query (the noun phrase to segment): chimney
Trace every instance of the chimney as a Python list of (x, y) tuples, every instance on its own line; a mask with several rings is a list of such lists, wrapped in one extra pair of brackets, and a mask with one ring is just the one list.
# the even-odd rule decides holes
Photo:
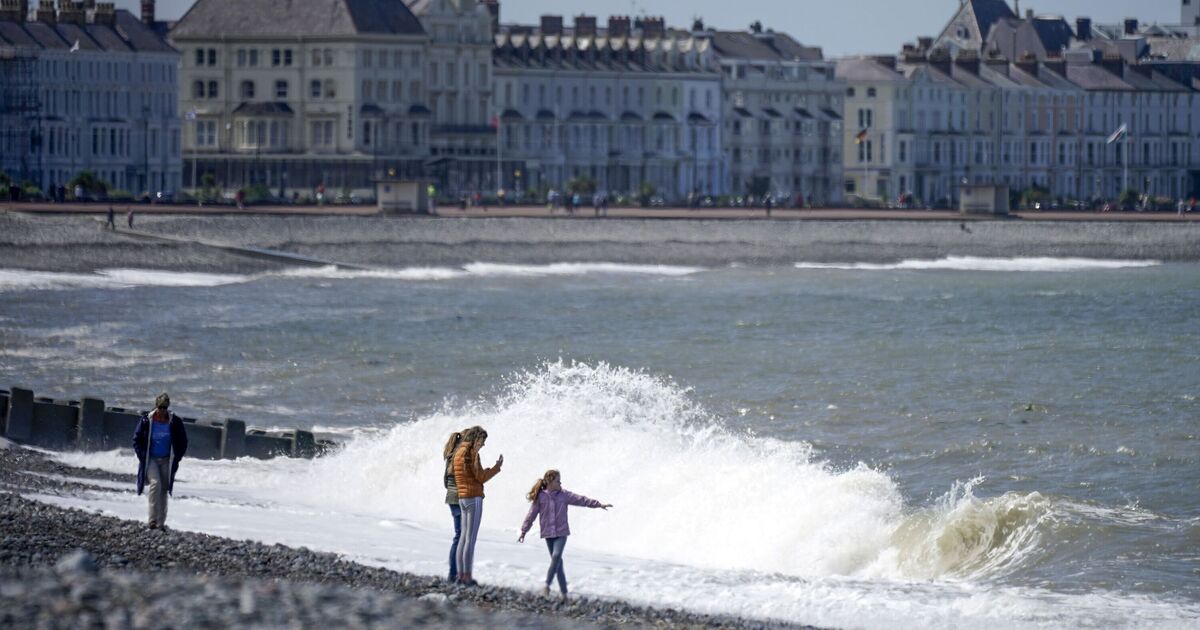
[(641, 20), (642, 37), (647, 39), (652, 38), (662, 38), (665, 34), (665, 20), (661, 17), (646, 17)]
[(1104, 68), (1117, 76), (1124, 77), (1125, 62), (1123, 58), (1118, 54), (1105, 54), (1099, 63)]
[(577, 37), (594, 37), (596, 34), (597, 21), (595, 16), (581, 15), (577, 15), (574, 19), (574, 35)]
[(1137, 33), (1139, 28), (1139, 23), (1138, 19), (1134, 18), (1126, 18), (1124, 21), (1124, 35), (1132, 35)]
[(1086, 17), (1079, 17), (1076, 21), (1076, 36), (1079, 41), (1090, 41), (1092, 38), (1092, 22), (1090, 18)]
[(890, 55), (881, 55), (873, 57), (873, 60), (880, 65), (895, 71), (897, 64), (897, 57)]
[(0, 21), (18, 21), (20, 17), (18, 0), (0, 0)]
[(1009, 71), (1009, 62), (1007, 58), (1001, 57), (994, 57), (986, 60), (987, 67), (992, 70), (1004, 75), (1008, 77)]
[(141, 19), (143, 23), (148, 26), (152, 26), (156, 23), (155, 8), (156, 0), (141, 0)]
[(93, 23), (98, 25), (115, 26), (115, 4), (112, 2), (98, 2), (95, 6), (95, 10), (93, 14)]
[(609, 38), (626, 37), (630, 34), (630, 18), (627, 16), (614, 16), (608, 18), (607, 34)]
[(1067, 63), (1065, 59), (1060, 57), (1053, 59), (1047, 59), (1044, 63), (1046, 69), (1054, 72), (1061, 76), (1065, 77), (1067, 73), (1066, 67)]
[(951, 68), (953, 61), (948, 50), (940, 47), (930, 52), (928, 59), (928, 63), (933, 67), (947, 74), (951, 72)]
[(59, 5), (58, 22), (64, 24), (72, 24), (81, 26), (86, 24), (85, 13), (82, 3), (76, 2), (69, 0), (60, 0)]
[(918, 50), (923, 51), (927, 51), (931, 48), (934, 41), (932, 37), (924, 37), (918, 37)]
[(978, 53), (973, 50), (961, 50), (955, 59), (955, 64), (961, 68), (973, 74), (979, 74), (981, 61)]
[(1033, 53), (1025, 52), (1016, 63), (1016, 66), (1025, 72), (1033, 76), (1038, 76), (1039, 66), (1037, 58)]
[(54, 0), (39, 0), (39, 3), (35, 19), (39, 22), (52, 25), (57, 23), (57, 19), (54, 4)]
[(540, 19), (540, 29), (543, 35), (561, 35), (563, 28), (563, 20), (561, 15), (542, 15)]

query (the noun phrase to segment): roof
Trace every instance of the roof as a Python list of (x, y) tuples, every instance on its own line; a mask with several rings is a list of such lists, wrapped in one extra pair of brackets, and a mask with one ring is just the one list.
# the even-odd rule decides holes
[(367, 33), (405, 35), (425, 35), (424, 28), (402, 0), (198, 0), (170, 31), (172, 39), (201, 39), (223, 37), (256, 37), (347, 36)]
[(881, 63), (874, 58), (866, 57), (838, 59), (836, 69), (836, 78), (845, 81), (901, 81), (904, 77), (899, 72)]
[(1006, 0), (968, 0), (968, 5), (974, 16), (979, 29), (980, 37), (985, 41), (992, 26), (1001, 19), (1016, 17)]
[(757, 34), (745, 31), (714, 31), (713, 36), (714, 48), (720, 57), (753, 60), (788, 61), (823, 61), (823, 51), (818, 47), (805, 47), (788, 34), (779, 32), (770, 32)]
[(22, 48), (49, 50), (69, 50), (78, 42), (80, 50), (94, 52), (157, 52), (172, 53), (176, 52), (160, 35), (127, 10), (117, 10), (113, 26), (101, 23), (90, 23), (79, 25), (71, 23), (49, 24), (35, 21), (21, 22), (0, 19), (0, 43)]

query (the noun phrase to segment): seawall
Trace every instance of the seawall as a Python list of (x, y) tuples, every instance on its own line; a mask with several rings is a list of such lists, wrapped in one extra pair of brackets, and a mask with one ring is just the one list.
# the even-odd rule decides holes
[[(143, 411), (107, 406), (103, 400), (92, 397), (83, 397), (78, 400), (57, 400), (35, 396), (32, 390), (20, 387), (0, 390), (0, 436), (21, 444), (56, 450), (102, 451), (130, 446), (136, 425)], [(189, 440), (188, 457), (211, 460), (250, 457), (265, 459), (281, 456), (312, 458), (334, 447), (334, 442), (326, 440), (317, 440), (312, 432), (301, 430), (269, 432), (249, 427), (243, 420), (230, 418), (219, 421), (202, 421), (192, 418), (181, 418), (185, 424)]]

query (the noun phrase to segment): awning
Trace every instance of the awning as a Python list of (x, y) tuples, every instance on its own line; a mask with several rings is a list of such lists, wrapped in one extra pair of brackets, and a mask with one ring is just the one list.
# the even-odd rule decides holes
[(536, 117), (539, 120), (552, 120), (556, 118), (555, 114), (550, 110), (542, 109), (537, 112)]
[(734, 112), (739, 115), (746, 118), (753, 118), (753, 116), (747, 109), (740, 107), (735, 107)]
[(763, 108), (765, 114), (770, 117), (777, 118), (782, 117), (779, 111), (771, 107)]
[(807, 109), (799, 107), (795, 107), (794, 110), (796, 114), (803, 118), (811, 119), (814, 118), (813, 116)]
[(249, 103), (243, 102), (232, 113), (236, 115), (249, 116), (291, 116), (294, 112), (287, 103), (281, 102), (271, 102)]
[(514, 109), (506, 109), (501, 115), (501, 119), (506, 121), (515, 120), (524, 120), (524, 118), (520, 112)]
[(821, 110), (823, 114), (830, 118), (832, 120), (841, 120), (842, 116), (837, 112), (831, 109), (827, 108), (822, 108)]
[(640, 121), (643, 119), (637, 113), (630, 111), (626, 111), (621, 114), (621, 121)]
[(379, 106), (372, 104), (363, 104), (360, 109), (360, 113), (364, 115), (377, 116), (381, 116), (385, 113)]
[(413, 115), (428, 115), (432, 113), (430, 109), (424, 105), (420, 104), (416, 104), (410, 107), (409, 113)]
[(674, 122), (675, 118), (669, 113), (664, 111), (657, 111), (653, 116), (653, 120), (658, 121), (669, 121)]
[(710, 120), (702, 114), (697, 112), (691, 112), (688, 116), (688, 122), (693, 123), (702, 124), (706, 124), (710, 122)]

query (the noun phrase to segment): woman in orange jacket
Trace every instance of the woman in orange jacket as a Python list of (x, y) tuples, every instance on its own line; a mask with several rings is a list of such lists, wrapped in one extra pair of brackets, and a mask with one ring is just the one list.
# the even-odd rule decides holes
[(481, 464), (479, 452), (486, 442), (487, 432), (479, 426), (469, 428), (463, 432), (461, 444), (454, 452), (452, 468), (459, 499), (461, 518), (462, 537), (457, 547), (457, 556), (458, 582), (471, 587), (477, 584), (472, 578), (473, 556), (482, 514), (483, 484), (499, 473), (503, 462), (503, 455), (499, 457), (493, 468), (484, 469)]

